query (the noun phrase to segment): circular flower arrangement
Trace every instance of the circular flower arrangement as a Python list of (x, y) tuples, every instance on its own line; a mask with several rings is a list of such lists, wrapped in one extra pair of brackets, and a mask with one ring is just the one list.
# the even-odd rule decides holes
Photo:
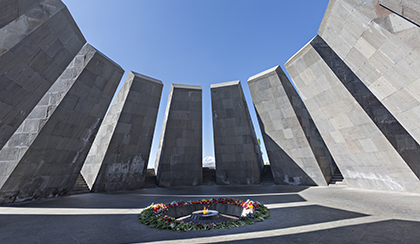
[[(176, 231), (205, 230), (229, 228), (238, 227), (263, 221), (271, 216), (267, 207), (258, 202), (250, 200), (245, 201), (232, 199), (233, 198), (213, 198), (206, 200), (191, 201), (183, 202), (185, 201), (174, 202), (167, 204), (160, 203), (151, 205), (141, 212), (138, 216), (140, 223), (159, 229), (166, 229)], [(211, 204), (229, 204), (241, 207), (246, 211), (242, 211), (247, 214), (235, 220), (229, 220), (215, 224), (211, 224), (187, 222), (182, 221), (170, 216), (166, 215), (168, 209), (184, 205), (191, 205), (194, 204), (198, 204), (202, 205)]]

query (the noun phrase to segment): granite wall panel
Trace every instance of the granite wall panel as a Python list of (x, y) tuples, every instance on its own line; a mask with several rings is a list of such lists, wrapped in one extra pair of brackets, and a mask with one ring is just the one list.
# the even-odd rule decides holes
[(202, 183), (202, 88), (199, 86), (172, 84), (169, 96), (158, 149), (155, 165), (155, 170), (159, 186), (177, 186), (198, 185)]
[(0, 150), (60, 75), (82, 47), (86, 41), (77, 26), (64, 4), (58, 0), (33, 1), (17, 0), (12, 1), (8, 0), (0, 2), (0, 130)]
[(126, 80), (120, 90), (101, 125), (81, 171), (81, 173), (90, 189), (94, 192), (105, 192), (123, 190), (129, 190), (142, 188), (144, 184), (153, 136), (163, 87), (163, 82), (134, 72), (130, 72)]
[[(349, 71), (337, 60), (329, 64), (318, 52), (317, 47), (320, 37), (316, 37), (289, 60), (285, 66), (326, 144), (345, 179), (349, 186), (354, 187), (387, 190), (419, 192), (420, 181), (375, 122), (375, 118), (385, 115), (383, 110), (378, 110), (378, 117), (372, 118), (369, 109), (378, 105), (372, 100), (372, 96), (365, 96), (363, 88), (351, 78)], [(366, 107), (358, 102), (360, 97), (365, 99), (366, 105), (375, 105)], [(345, 74), (345, 79), (340, 75)], [(347, 89), (350, 84), (351, 89)]]
[(420, 146), (402, 126), (388, 110), (350, 69), (326, 43), (321, 37), (317, 36), (312, 40), (311, 44), (333, 72), (346, 88), (375, 124), (378, 127), (394, 148), (401, 156), (414, 173), (419, 177), (420, 175), (420, 162), (417, 160), (420, 159)]
[[(360, 94), (359, 99), (365, 99), (365, 104), (370, 103), (370, 114), (377, 114), (374, 120), (382, 124), (382, 131), (414, 171), (416, 175), (420, 176), (420, 170), (417, 162), (419, 157), (418, 148), (420, 140), (420, 27), (415, 23), (404, 18), (404, 8), (418, 9), (418, 1), (381, 1), (377, 2), (369, 0), (361, 2), (346, 0), (331, 0), (318, 33), (325, 43), (335, 52), (324, 55), (336, 55), (347, 66), (350, 71), (342, 71), (344, 76), (355, 76), (360, 82), (348, 84), (358, 90), (363, 89), (362, 93), (369, 93), (370, 95)], [(335, 57), (331, 66), (337, 64)], [(325, 57), (326, 61), (330, 59)], [(381, 5), (389, 7), (385, 8)]]
[(39, 102), (0, 151), (0, 203), (17, 202), (57, 196), (65, 194), (71, 191), (79, 174), (88, 152), (111, 100), (123, 74), (123, 70), (116, 64), (87, 43), (80, 51), (58, 79)]
[(211, 94), (213, 118), (213, 126), (216, 170), (216, 184), (255, 184), (260, 183), (263, 164), (261, 153), (257, 140), (245, 98), (239, 81), (221, 83), (211, 85)]
[(277, 66), (273, 68), (249, 78), (248, 83), (259, 122), (271, 167), (272, 173), (276, 184), (297, 185), (317, 185), (324, 186), (328, 184), (336, 168), (334, 161), (301, 99), (280, 66)]
[(383, 6), (411, 21), (420, 26), (420, 3), (416, 0), (397, 0), (399, 1), (391, 0), (378, 0), (378, 3)]

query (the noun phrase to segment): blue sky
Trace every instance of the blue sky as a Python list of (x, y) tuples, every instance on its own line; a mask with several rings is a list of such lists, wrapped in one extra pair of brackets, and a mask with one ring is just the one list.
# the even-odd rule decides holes
[[(161, 80), (164, 86), (149, 162), (149, 168), (154, 165), (158, 143), (171, 83), (197, 85), (203, 86), (203, 157), (214, 156), (210, 91), (210, 84), (240, 80), (245, 94), (258, 138), (262, 137), (255, 114), (250, 93), (246, 81), (251, 76), (278, 65), (284, 69), (284, 63), (316, 35), (329, 0), (172, 0), (63, 0), (88, 42), (120, 65), (125, 71), (122, 83), (130, 70)], [(264, 160), (268, 161), (266, 153), (264, 149)]]

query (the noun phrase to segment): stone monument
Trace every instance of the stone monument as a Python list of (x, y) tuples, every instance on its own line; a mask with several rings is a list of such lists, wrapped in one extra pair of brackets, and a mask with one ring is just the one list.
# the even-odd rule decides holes
[(202, 90), (201, 86), (172, 84), (169, 96), (158, 149), (155, 165), (155, 170), (159, 186), (179, 186), (198, 185), (202, 183)]
[(84, 161), (102, 120), (123, 74), (123, 70), (116, 64), (87, 43), (79, 52), (63, 73), (48, 91), (0, 151), (0, 203), (17, 202), (62, 195), (71, 191), (79, 174)]
[[(413, 172), (378, 125), (377, 120), (393, 121), (367, 91), (346, 66), (331, 50), (325, 50), (326, 44), (317, 36), (286, 63), (286, 67), (308, 110), (348, 185), (354, 187), (386, 190), (420, 192), (420, 183), (418, 178)], [(330, 62), (330, 58), (334, 58), (334, 62)]]
[(81, 171), (81, 173), (90, 189), (94, 192), (99, 192), (125, 190), (137, 189), (142, 188), (144, 184), (149, 157), (162, 91), (163, 85), (161, 81), (134, 72), (130, 72), (127, 78), (109, 110), (100, 128)]
[(35, 0), (13, 0), (0, 2), (0, 150), (63, 71), (86, 42), (84, 38), (70, 14), (65, 5), (60, 0), (47, 0), (43, 1)]
[(213, 120), (214, 146), (215, 150), (216, 172), (216, 183), (225, 185), (230, 184), (256, 184), (260, 183), (263, 164), (261, 153), (257, 140), (254, 129), (240, 81), (234, 81), (230, 82), (222, 83), (211, 85), (211, 93)]
[(326, 146), (301, 99), (280, 66), (277, 66), (273, 68), (256, 75), (249, 78), (248, 83), (257, 115), (272, 171), (273, 177), (276, 184), (297, 185), (318, 185), (323, 186), (327, 185), (335, 170), (336, 166)]

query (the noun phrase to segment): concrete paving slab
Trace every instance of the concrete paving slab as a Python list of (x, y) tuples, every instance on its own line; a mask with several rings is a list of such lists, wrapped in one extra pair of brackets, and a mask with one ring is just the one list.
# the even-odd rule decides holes
[[(190, 243), (356, 243), (418, 243), (420, 223), (420, 194), (359, 189), (343, 187), (312, 187), (265, 185), (253, 185), (251, 186), (201, 186), (145, 189), (108, 194), (96, 193), (68, 196), (35, 202), (4, 205), (0, 206), (0, 243), (173, 243), (177, 242)], [(265, 221), (243, 227), (229, 229), (205, 231), (176, 232), (165, 230), (158, 230), (138, 223), (137, 214), (144, 208), (153, 203), (216, 197), (227, 196), (244, 200), (249, 198), (263, 203), (270, 208), (272, 217)]]

